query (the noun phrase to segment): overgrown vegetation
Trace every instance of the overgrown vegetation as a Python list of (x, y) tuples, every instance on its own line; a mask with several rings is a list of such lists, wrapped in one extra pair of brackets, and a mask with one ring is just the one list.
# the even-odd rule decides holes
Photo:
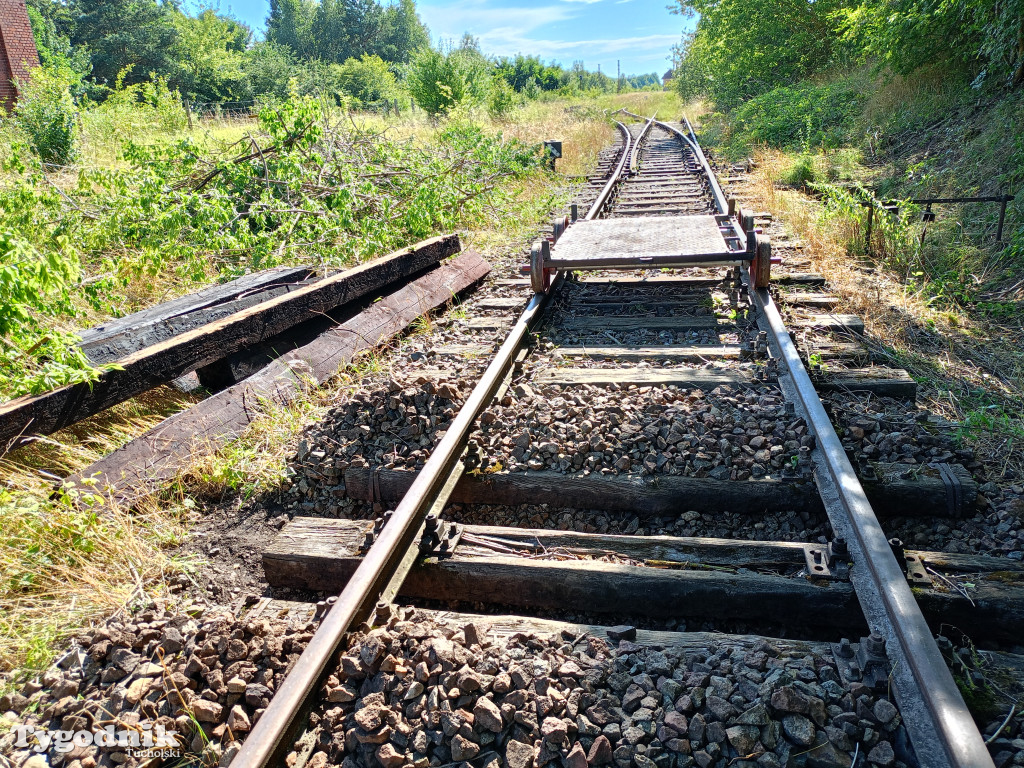
[[(181, 104), (163, 82), (124, 86), (126, 93), (82, 112), (81, 166), (47, 170), (23, 141), (0, 180), (0, 219), (33, 263), (73, 269), (49, 279), (45, 314), (31, 307), (39, 327), (22, 326), (18, 333), (57, 340), (53, 329), (86, 325), (109, 312), (124, 312), (245, 269), (281, 262), (345, 264), (445, 229), (460, 229), (464, 242), (487, 253), (507, 253), (564, 202), (570, 190), (561, 173), (587, 173), (614, 133), (603, 114), (620, 106), (646, 112), (679, 107), (670, 93), (638, 93), (599, 100), (533, 101), (500, 123), (490, 122), (484, 109), (471, 113), (462, 107), (434, 122), (421, 115), (351, 117), (325, 101), (298, 97), (263, 112), (258, 123), (204, 119), (189, 131)], [(270, 405), (240, 440), (199, 461), (135, 509), (91, 514), (66, 497), (50, 498), (54, 482), (85, 467), (195, 400), (164, 387), (0, 458), (0, 535), (0, 670), (30, 671), (49, 662), (55, 644), (89, 620), (168, 592), (165, 582), (186, 578), (196, 566), (169, 555), (202, 505), (238, 503), (278, 486), (301, 427), (340, 397), (338, 388), (313, 389), (286, 409)], [(567, 140), (559, 175), (542, 168), (538, 140), (555, 135)], [(21, 340), (16, 363), (2, 365), (6, 374), (32, 370), (31, 346)], [(385, 354), (373, 354), (345, 373), (354, 376), (388, 364)], [(51, 235), (63, 231), (68, 241), (58, 247)], [(26, 382), (10, 380), (4, 384), (11, 392)], [(121, 126), (139, 138), (132, 144)]]
[[(1024, 260), (1024, 194), (1009, 205), (1001, 242), (995, 242), (999, 207), (991, 205), (940, 206), (925, 218), (920, 208), (904, 203), (882, 209), (884, 203), (925, 198), (991, 196), (1017, 192), (1023, 179), (1024, 145), (1020, 132), (1024, 106), (1019, 89), (1024, 65), (1024, 27), (1020, 26), (1021, 4), (955, 1), (936, 4), (915, 0), (845, 0), (793, 5), (732, 0), (724, 3), (677, 0), (679, 13), (700, 15), (696, 28), (678, 47), (674, 86), (681, 95), (709, 97), (717, 111), (705, 120), (706, 135), (725, 156), (749, 155), (762, 146), (790, 153), (789, 167), (775, 179), (824, 199), (829, 224), (843, 229), (851, 257), (869, 257), (896, 271), (912, 290), (927, 290), (936, 304), (966, 308), (988, 304), (988, 298), (1015, 284)], [(872, 242), (865, 242), (868, 203), (874, 208)]]
[[(178, 3), (161, 0), (29, 0), (29, 13), (44, 68), (73, 73), (72, 96), (101, 102), (121, 87), (161, 80), (188, 100), (197, 111), (250, 111), (255, 103), (267, 104), (297, 94), (332, 99), (337, 105), (386, 110), (407, 109), (415, 95), (405, 81), (430, 60), (430, 35), (418, 16), (414, 0), (349, 2), (334, 0), (272, 0), (263, 38), (228, 12), (203, 5), (193, 14)], [(451, 90), (442, 111), (462, 102), (472, 106), (491, 103), (492, 110), (507, 114), (507, 89), (515, 91), (517, 103), (551, 93), (565, 95), (662, 87), (658, 73), (624, 77), (619, 81), (598, 72), (587, 72), (580, 61), (567, 68), (526, 55), (496, 58), (483, 56), (476, 41), (467, 35), (454, 50), (439, 52), (446, 71), (429, 85)], [(435, 98), (419, 105), (436, 115)]]
[[(485, 209), (509, 204), (513, 194), (503, 181), (540, 171), (539, 149), (489, 132), (465, 118), (450, 120), (427, 144), (397, 140), (355, 125), (316, 100), (296, 98), (262, 110), (257, 129), (221, 151), (208, 151), (189, 139), (143, 146), (126, 143), (123, 168), (84, 168), (58, 185), (35, 155), (21, 151), (8, 162), (0, 193), (0, 335), (1, 339), (0, 398), (38, 392), (96, 376), (65, 332), (90, 314), (119, 315), (149, 302), (158, 288), (173, 280), (178, 290), (294, 261), (325, 266), (343, 266), (464, 225)], [(179, 119), (156, 84), (138, 84), (154, 91), (153, 112), (171, 111), (170, 121)], [(104, 106), (104, 111), (120, 112), (117, 99)]]

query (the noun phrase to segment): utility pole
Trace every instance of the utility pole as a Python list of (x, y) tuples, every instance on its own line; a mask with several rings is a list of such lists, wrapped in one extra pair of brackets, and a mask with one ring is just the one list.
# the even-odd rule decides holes
[(620, 60), (617, 60), (617, 93), (621, 93), (622, 89), (622, 85), (621, 64)]

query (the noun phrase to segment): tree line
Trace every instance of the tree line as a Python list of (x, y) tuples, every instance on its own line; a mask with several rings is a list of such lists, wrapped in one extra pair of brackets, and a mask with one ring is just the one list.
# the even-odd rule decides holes
[(998, 87), (1016, 87), (1024, 83), (1024, 0), (769, 0), (674, 0), (676, 12), (697, 20), (694, 31), (685, 35), (675, 52), (674, 86), (684, 98), (709, 97), (721, 108), (731, 108), (774, 89), (871, 61), (897, 74), (908, 74), (927, 67), (944, 76), (979, 86), (993, 83)]
[(64, 72), (78, 95), (100, 102), (116, 89), (158, 80), (198, 105), (287, 98), (291, 93), (333, 96), (339, 101), (356, 107), (412, 97), (431, 113), (445, 110), (464, 100), (500, 111), (544, 91), (575, 92), (661, 86), (657, 73), (625, 78), (621, 84), (601, 73), (588, 71), (578, 62), (567, 68), (527, 55), (497, 58), (485, 56), (474, 39), (468, 36), (458, 43), (432, 49), (429, 31), (418, 16), (414, 0), (272, 0), (263, 36), (229, 14), (208, 7), (189, 15), (176, 0), (28, 0), (29, 15), (44, 66)]

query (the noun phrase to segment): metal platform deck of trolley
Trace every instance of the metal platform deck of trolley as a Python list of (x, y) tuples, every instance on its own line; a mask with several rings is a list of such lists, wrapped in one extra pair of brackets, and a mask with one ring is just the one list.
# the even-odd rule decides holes
[(558, 240), (545, 264), (550, 269), (587, 269), (656, 267), (682, 267), (739, 262), (752, 258), (729, 217), (710, 215), (688, 215), (600, 219), (574, 222)]

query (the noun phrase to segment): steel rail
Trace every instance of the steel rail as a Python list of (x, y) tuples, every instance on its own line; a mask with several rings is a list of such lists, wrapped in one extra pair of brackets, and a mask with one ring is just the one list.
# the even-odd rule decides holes
[[(752, 300), (767, 330), (774, 355), (784, 362), (790, 381), (779, 379), (788, 398), (799, 405), (817, 440), (814, 456), (826, 466), (826, 474), (816, 470), (815, 477), (835, 535), (846, 539), (854, 565), (850, 576), (869, 627), (886, 639), (886, 651), (892, 666), (891, 678), (919, 764), (933, 768), (987, 768), (995, 766), (962, 696), (922, 614), (912, 592), (797, 351), (787, 328), (767, 289), (752, 289), (749, 271), (744, 266), (743, 273)], [(683, 116), (690, 138), (677, 131), (693, 148), (711, 183), (720, 213), (727, 211), (727, 202), (688, 119)]]
[[(486, 407), (512, 368), (521, 345), (542, 314), (562, 279), (559, 272), (546, 293), (535, 293), (447, 431), (382, 529), (334, 604), (243, 743), (234, 760), (235, 764), (249, 768), (264, 768), (283, 763), (291, 747), (291, 740), (313, 695), (329, 673), (329, 664), (352, 626), (370, 615), (379, 598), (394, 590), (393, 583), (412, 562), (414, 550), (428, 512), (443, 507), (463, 470), (461, 459), (468, 436), (481, 410)], [(595, 218), (604, 207), (630, 155), (631, 135), (623, 123), (617, 123), (624, 136), (622, 155), (610, 179), (589, 210), (586, 219)]]
[(804, 367), (794, 343), (767, 288), (748, 291), (766, 326), (774, 353), (783, 361), (789, 375), (790, 400), (795, 395), (817, 440), (816, 457), (822, 458), (827, 474), (817, 469), (814, 474), (835, 534), (846, 540), (854, 566), (850, 576), (870, 629), (886, 639), (886, 651), (892, 666), (891, 677), (919, 763), (930, 768), (983, 768), (994, 764), (959, 690), (938, 647), (840, 441)]
[(650, 130), (651, 126), (655, 121), (657, 113), (648, 118), (643, 128), (633, 144), (633, 148), (630, 154), (629, 168), (631, 174), (635, 171), (638, 165), (639, 154), (641, 143)]
[(320, 683), (323, 674), (345, 635), (370, 605), (375, 604), (409, 549), (416, 544), (417, 535), (430, 508), (445, 501), (439, 497), (463, 452), (465, 441), (479, 413), (490, 401), (510, 369), (521, 344), (547, 304), (551, 292), (534, 295), (464, 405), (366, 554), (309, 643), (243, 744), (235, 760), (244, 767), (267, 766), (284, 757), (280, 753), (295, 716)]
[[(683, 120), (690, 135), (689, 138), (683, 135), (683, 138), (689, 141), (708, 177), (711, 187), (716, 206), (719, 212), (723, 214), (727, 212), (728, 203), (717, 179), (709, 164), (697, 139), (693, 128), (688, 118), (684, 115)], [(671, 126), (665, 126), (673, 130)]]
[(583, 220), (592, 220), (598, 216), (606, 205), (611, 194), (619, 180), (626, 164), (630, 160), (632, 137), (627, 126), (616, 120), (617, 126), (622, 134), (624, 142), (622, 154), (614, 170), (602, 190), (597, 197)]
[[(698, 142), (693, 127), (685, 114), (682, 119), (686, 126), (689, 135), (662, 121), (652, 120), (655, 124), (675, 135), (689, 147), (699, 161), (710, 186), (715, 207), (719, 214), (726, 214), (728, 210), (728, 202), (714, 173)], [(732, 226), (736, 234), (742, 241), (746, 236), (739, 227), (739, 223), (735, 222)], [(623, 113), (639, 119), (645, 119), (640, 116), (623, 109)]]

